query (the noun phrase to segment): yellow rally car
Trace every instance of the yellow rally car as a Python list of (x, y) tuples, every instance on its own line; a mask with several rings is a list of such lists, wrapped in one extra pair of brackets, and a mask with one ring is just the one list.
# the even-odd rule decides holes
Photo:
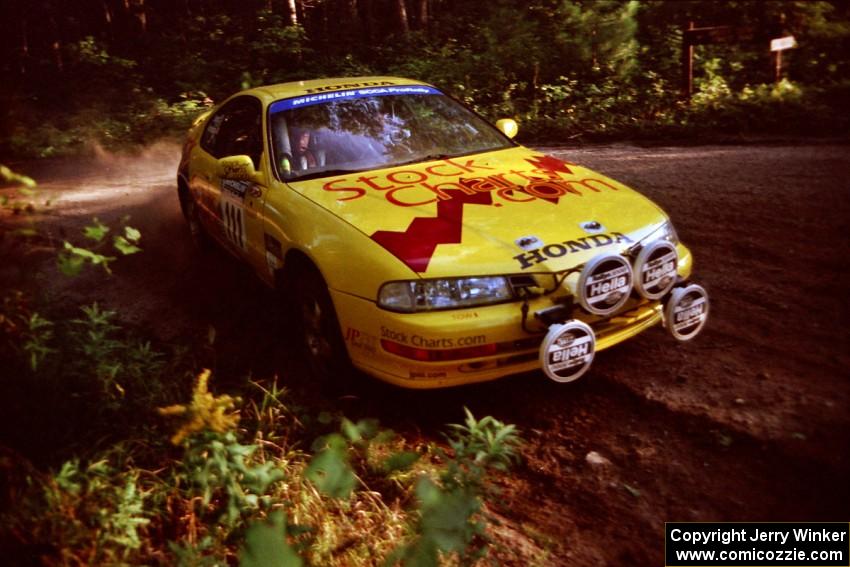
[(290, 299), (310, 369), (319, 377), (332, 377), (350, 364), (375, 377), (408, 388), (433, 388), (483, 381), (541, 367), (552, 380), (569, 383), (587, 371), (595, 353), (662, 321), (678, 340), (689, 340), (703, 328), (708, 314), (708, 297), (701, 287), (689, 282), (693, 256), (679, 241), (666, 213), (636, 191), (586, 168), (536, 152), (511, 142), (518, 125), (508, 118), (492, 125), (431, 85), (395, 77), (362, 77), (298, 82), (251, 89), (236, 94), (196, 121), (187, 138), (178, 172), (179, 199), (192, 235), (198, 242), (210, 237), (253, 266), (260, 278)]

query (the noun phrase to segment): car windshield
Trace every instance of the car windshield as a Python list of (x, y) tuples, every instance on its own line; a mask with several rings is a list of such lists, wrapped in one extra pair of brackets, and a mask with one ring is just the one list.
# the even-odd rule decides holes
[(292, 180), (315, 178), (459, 156), (511, 147), (511, 143), (493, 127), (458, 103), (431, 87), (409, 86), (336, 91), (281, 100), (270, 105), (269, 121), (277, 171), (283, 179)]

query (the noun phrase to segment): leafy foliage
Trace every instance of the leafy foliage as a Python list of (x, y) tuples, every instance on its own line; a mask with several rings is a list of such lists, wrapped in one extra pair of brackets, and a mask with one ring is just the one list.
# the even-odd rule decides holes
[(208, 381), (211, 371), (205, 368), (198, 376), (192, 394), (192, 399), (189, 405), (174, 405), (157, 409), (161, 416), (184, 416), (184, 422), (171, 438), (171, 442), (175, 445), (179, 445), (193, 434), (207, 430), (216, 433), (226, 433), (235, 428), (239, 421), (238, 411), (234, 411), (239, 400), (228, 395), (215, 396), (208, 391)]
[(483, 497), (487, 495), (487, 479), (491, 471), (505, 471), (517, 457), (516, 450), (520, 441), (515, 426), (502, 423), (489, 415), (477, 421), (469, 410), (465, 409), (466, 418), (464, 424), (449, 425), (453, 431), (448, 438), (454, 456), (447, 456), (447, 465), (439, 475), (438, 482), (428, 476), (421, 477), (416, 485), (420, 518), (413, 541), (396, 551), (390, 562), (401, 560), (403, 564), (427, 567), (439, 565), (440, 556), (454, 554), (461, 564), (471, 564), (486, 553), (487, 540), (485, 533), (486, 525), (480, 515)]
[(3, 514), (2, 519), (6, 525), (26, 534), (30, 540), (55, 549), (60, 557), (59, 562), (67, 564), (111, 564), (124, 563), (144, 546), (143, 538), (151, 521), (144, 508), (146, 495), (139, 487), (138, 471), (119, 472), (105, 460), (99, 460), (84, 466), (76, 459), (64, 463), (58, 472), (30, 485), (25, 498), (19, 503), (23, 508), (14, 515)]
[[(72, 245), (69, 241), (64, 242), (63, 248), (57, 256), (57, 263), (61, 272), (68, 276), (77, 276), (87, 263), (95, 266), (102, 266), (106, 273), (111, 274), (110, 264), (115, 261), (117, 257), (104, 255), (99, 251), (104, 249), (107, 235), (111, 229), (102, 223), (95, 217), (90, 225), (84, 227), (82, 233), (85, 238), (94, 242), (93, 248)], [(124, 256), (130, 255), (143, 251), (137, 246), (142, 234), (136, 229), (125, 224), (123, 228), (123, 234), (113, 237), (112, 246), (115, 251)]]
[(232, 431), (221, 435), (209, 433), (193, 437), (189, 442), (184, 459), (184, 477), (193, 492), (201, 495), (200, 505), (205, 508), (213, 506), (202, 515), (210, 515), (214, 521), (228, 528), (238, 525), (245, 516), (251, 516), (259, 510), (270, 506), (271, 500), (268, 491), (273, 484), (283, 479), (283, 472), (272, 462), (259, 462), (251, 458), (257, 450), (257, 446), (240, 444)]
[(120, 338), (120, 328), (114, 323), (115, 311), (102, 309), (97, 303), (81, 307), (82, 317), (70, 320), (64, 339), (64, 348), (70, 359), (67, 366), (61, 370), (68, 377), (76, 377), (81, 386), (87, 383), (99, 389), (97, 400), (117, 405), (127, 394), (128, 388), (133, 396), (140, 396), (149, 385), (145, 383), (152, 375), (156, 375), (162, 368), (162, 355), (152, 349), (149, 342)]
[(53, 323), (45, 319), (37, 313), (32, 313), (27, 321), (27, 327), (25, 331), (26, 339), (23, 344), (23, 349), (30, 357), (30, 366), (33, 371), (37, 370), (40, 363), (50, 354), (56, 351), (47, 345), (53, 337)]
[(299, 567), (304, 564), (301, 559), (287, 542), (287, 529), (285, 515), (279, 511), (271, 515), (268, 523), (260, 523), (252, 525), (247, 531), (245, 539), (245, 544), (240, 554), (240, 567)]
[[(178, 417), (172, 442), (183, 448), (179, 459), (158, 462), (156, 471), (145, 470), (134, 463), (140, 452), (117, 445), (109, 454), (97, 450), (87, 464), (75, 459), (64, 463), (56, 474), (32, 482), (9, 513), (0, 514), (0, 525), (13, 526), (29, 546), (60, 541), (63, 561), (73, 556), (89, 563), (141, 563), (163, 555), (162, 530), (177, 534), (167, 545), (169, 562), (179, 565), (216, 565), (221, 557), (235, 558), (238, 547), (241, 565), (278, 565), (375, 563), (381, 559), (415, 565), (435, 565), (449, 554), (465, 565), (487, 553), (483, 500), (488, 495), (488, 474), (505, 468), (515, 458), (516, 430), (491, 418), (476, 420), (469, 412), (463, 425), (452, 426), (447, 452), (436, 448), (428, 459), (423, 452), (397, 448), (398, 437), (379, 428), (376, 421), (339, 419), (339, 431), (320, 437), (314, 445), (315, 455), (293, 449), (299, 426), (295, 413), (284, 404), (285, 389), (255, 385), (263, 399), (251, 399), (254, 441), (246, 444), (236, 408), (240, 398), (209, 391), (209, 371), (202, 371), (196, 379), (189, 403), (168, 406), (159, 412), (165, 417)], [(70, 325), (74, 339), (58, 341), (55, 357), (72, 348), (80, 362), (65, 369), (74, 377), (85, 371), (110, 374), (103, 384), (116, 386), (115, 377), (126, 375), (126, 368), (113, 373), (114, 356), (124, 348), (112, 313), (92, 304), (79, 319), (58, 322), (60, 330)], [(405, 500), (415, 500), (418, 506), (407, 513), (385, 504), (377, 486), (388, 495), (401, 488)], [(128, 408), (130, 401), (107, 388), (96, 394), (98, 400), (112, 399), (120, 407)], [(407, 544), (392, 552), (405, 531), (412, 534)], [(324, 414), (314, 423), (332, 425), (334, 417)], [(152, 361), (145, 361), (139, 369), (152, 371)], [(265, 439), (290, 439), (284, 446)], [(268, 422), (270, 416), (290, 423)], [(44, 507), (52, 511), (46, 515), (37, 512)], [(158, 447), (152, 438), (144, 444)], [(123, 466), (114, 466), (117, 455)]]
[(15, 172), (6, 166), (1, 164), (0, 165), (0, 180), (4, 183), (23, 186), (28, 188), (32, 188), (36, 186), (36, 182), (32, 178)]
[(320, 451), (313, 459), (305, 472), (306, 477), (318, 487), (320, 491), (334, 498), (347, 498), (355, 486), (356, 480), (349, 466), (347, 454), (348, 446), (345, 439), (340, 434), (333, 434), (323, 438)]

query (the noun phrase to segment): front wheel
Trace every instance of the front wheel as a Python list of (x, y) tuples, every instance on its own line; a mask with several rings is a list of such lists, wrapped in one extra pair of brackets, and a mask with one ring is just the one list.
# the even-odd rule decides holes
[(292, 283), (292, 305), (297, 327), (297, 344), (308, 371), (313, 378), (328, 384), (342, 384), (349, 378), (352, 370), (350, 362), (329, 292), (323, 278), (315, 269), (305, 268), (297, 272)]
[(185, 204), (185, 215), (192, 243), (199, 250), (203, 251), (209, 248), (209, 239), (201, 222), (198, 207), (193, 198), (187, 197)]

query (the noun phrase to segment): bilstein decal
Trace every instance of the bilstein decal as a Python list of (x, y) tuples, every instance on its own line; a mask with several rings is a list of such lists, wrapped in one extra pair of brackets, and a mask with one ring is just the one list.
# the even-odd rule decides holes
[(703, 328), (707, 320), (709, 312), (709, 302), (707, 293), (704, 288), (696, 284), (691, 284), (686, 287), (674, 289), (665, 308), (665, 326), (678, 341), (686, 341), (695, 337)]
[[(345, 201), (359, 199), (371, 192), (383, 193), (386, 200), (395, 205), (405, 207), (437, 203), (437, 217), (415, 217), (405, 231), (376, 231), (370, 237), (397, 257), (415, 272), (425, 272), (437, 246), (441, 244), (455, 244), (462, 242), (463, 209), (466, 204), (501, 206), (503, 202), (497, 202), (494, 195), (501, 201), (518, 203), (541, 200), (557, 205), (561, 197), (568, 195), (583, 196), (582, 190), (597, 193), (604, 189), (616, 191), (616, 187), (600, 179), (566, 180), (559, 178), (560, 173), (571, 174), (568, 164), (550, 156), (538, 156), (525, 160), (536, 167), (530, 171), (511, 170), (507, 173), (492, 174), (481, 177), (468, 177), (469, 173), (486, 172), (495, 168), (477, 163), (473, 159), (455, 160), (447, 159), (421, 170), (395, 170), (383, 176), (366, 175), (356, 178), (357, 185), (345, 178), (324, 183), (324, 190), (344, 193), (336, 200)], [(529, 262), (529, 266), (547, 259), (544, 255), (535, 255)], [(434, 182), (431, 177), (455, 177), (456, 181)], [(506, 179), (510, 175), (516, 175), (526, 182), (523, 186), (515, 179)], [(542, 174), (545, 178), (531, 176), (530, 173)]]
[(599, 234), (547, 245), (540, 248), (523, 253), (513, 257), (519, 264), (521, 269), (525, 270), (537, 264), (545, 262), (549, 259), (562, 257), (568, 254), (624, 243), (633, 243), (632, 239), (619, 232), (613, 232), (609, 234)]

